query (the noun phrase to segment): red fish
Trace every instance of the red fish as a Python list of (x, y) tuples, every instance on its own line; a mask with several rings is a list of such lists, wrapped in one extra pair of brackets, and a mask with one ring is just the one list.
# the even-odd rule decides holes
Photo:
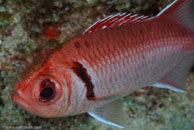
[(43, 117), (58, 117), (75, 115), (87, 112), (96, 119), (105, 123), (121, 128), (123, 128), (124, 115), (122, 111), (122, 106), (117, 99), (126, 95), (140, 88), (147, 86), (151, 86), (161, 88), (167, 88), (179, 92), (185, 92), (185, 83), (186, 77), (194, 61), (194, 0), (177, 0), (163, 10), (156, 16), (152, 18), (132, 16), (128, 14), (122, 13), (110, 16), (97, 22), (85, 31), (83, 35), (74, 38), (66, 42), (61, 46), (53, 49), (49, 46), (41, 50), (32, 61), (31, 65), (26, 65), (14, 90), (15, 94), (12, 95), (12, 99), (26, 110), (36, 115)]

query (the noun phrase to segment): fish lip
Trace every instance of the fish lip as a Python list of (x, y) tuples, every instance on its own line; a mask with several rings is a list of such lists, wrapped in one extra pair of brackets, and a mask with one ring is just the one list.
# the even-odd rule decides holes
[(28, 104), (26, 100), (19, 95), (18, 92), (14, 92), (11, 97), (14, 102), (15, 102), (25, 110), (35, 115), (45, 118), (49, 118), (51, 116), (43, 115), (41, 114), (45, 114), (43, 113), (39, 114), (41, 113), (36, 113), (37, 109), (36, 111), (36, 108), (32, 107), (32, 105)]
[(23, 99), (17, 91), (14, 91), (14, 92), (11, 97), (12, 100), (18, 104), (24, 109), (30, 112), (33, 112), (33, 110), (32, 106), (28, 105), (25, 99)]
[(15, 102), (17, 102), (17, 100), (19, 96), (19, 93), (18, 95), (17, 91), (14, 90), (13, 95), (12, 93), (11, 99)]

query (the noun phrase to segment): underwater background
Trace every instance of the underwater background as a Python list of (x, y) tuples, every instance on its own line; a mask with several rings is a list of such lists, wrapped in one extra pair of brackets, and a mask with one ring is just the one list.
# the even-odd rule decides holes
[[(72, 37), (79, 35), (88, 27), (96, 21), (105, 17), (106, 16), (120, 12), (128, 12), (135, 14), (150, 16), (154, 16), (174, 0), (0, 0), (0, 130), (12, 129), (27, 130), (25, 129), (48, 130), (117, 130), (117, 128), (103, 124), (90, 117), (88, 114), (84, 114), (71, 117), (55, 118), (51, 119), (41, 118), (31, 114), (20, 108), (17, 104), (12, 102), (11, 97), (15, 83), (18, 77), (18, 73), (24, 60), (42, 47), (48, 44), (61, 44)], [(187, 93), (178, 93), (164, 89), (159, 89), (150, 87), (145, 89), (140, 89), (126, 97), (122, 98), (124, 110), (128, 116), (128, 118), (126, 130), (194, 130), (194, 74), (192, 71), (187, 78)], [(48, 29), (50, 26), (57, 30), (57, 34), (54, 35), (55, 39), (49, 39), (43, 30)]]

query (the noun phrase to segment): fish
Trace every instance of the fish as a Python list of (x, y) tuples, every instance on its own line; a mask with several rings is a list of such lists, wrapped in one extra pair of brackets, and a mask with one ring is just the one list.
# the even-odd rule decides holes
[(152, 17), (132, 15), (128, 13), (120, 13), (110, 16), (98, 21), (88, 28), (80, 35), (64, 42), (62, 45), (54, 47), (50, 45), (42, 48), (33, 58), (28, 60), (28, 64), (24, 65), (19, 75), (19, 79), (16, 83), (12, 97), (12, 100), (18, 104), (24, 109), (31, 113), (45, 118), (70, 116), (87, 113), (99, 121), (120, 128), (124, 128), (127, 118), (123, 111), (121, 102), (119, 99), (141, 88), (148, 86), (152, 86), (158, 88), (170, 89), (176, 92), (186, 92), (186, 87), (185, 82), (190, 69), (194, 63), (194, 0), (175, 0), (157, 15)]

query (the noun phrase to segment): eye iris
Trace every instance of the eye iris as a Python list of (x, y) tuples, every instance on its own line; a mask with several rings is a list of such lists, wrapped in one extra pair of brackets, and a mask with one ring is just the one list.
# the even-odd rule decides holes
[(45, 99), (50, 99), (52, 97), (53, 93), (53, 89), (50, 87), (46, 87), (48, 88), (43, 89), (41, 93), (40, 94), (41, 97)]
[(40, 93), (40, 97), (41, 97), (40, 101), (44, 102), (49, 100), (53, 98), (55, 93), (55, 83), (53, 82), (49, 79), (44, 79), (41, 84), (40, 87), (40, 91), (41, 89)]

